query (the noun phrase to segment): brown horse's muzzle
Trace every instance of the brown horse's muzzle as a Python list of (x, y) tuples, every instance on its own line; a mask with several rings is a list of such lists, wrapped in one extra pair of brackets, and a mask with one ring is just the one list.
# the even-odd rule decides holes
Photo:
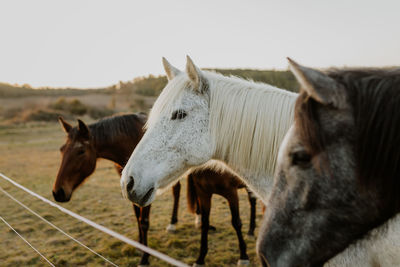
[(59, 188), (56, 192), (52, 191), (54, 199), (58, 202), (68, 202), (70, 199), (71, 195), (70, 195), (67, 197), (63, 189), (64, 188)]

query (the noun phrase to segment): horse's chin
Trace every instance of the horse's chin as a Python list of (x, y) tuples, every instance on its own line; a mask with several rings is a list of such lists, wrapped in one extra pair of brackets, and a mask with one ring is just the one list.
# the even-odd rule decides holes
[(135, 201), (134, 204), (140, 207), (145, 207), (150, 205), (154, 202), (156, 195), (155, 189), (154, 191), (153, 189), (149, 195), (146, 194), (141, 200), (139, 200)]

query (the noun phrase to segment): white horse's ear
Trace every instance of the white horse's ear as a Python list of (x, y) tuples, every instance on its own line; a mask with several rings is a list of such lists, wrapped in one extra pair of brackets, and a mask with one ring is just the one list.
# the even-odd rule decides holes
[(309, 96), (318, 102), (325, 105), (332, 105), (337, 108), (342, 108), (346, 104), (344, 87), (333, 79), (320, 71), (316, 70), (306, 67), (300, 65), (294, 61), (292, 59), (288, 58), (290, 69), (296, 78), (300, 85), (301, 89), (305, 91)]
[(199, 92), (202, 93), (207, 89), (207, 82), (200, 69), (193, 63), (192, 59), (188, 56), (187, 55), (187, 59), (186, 70), (187, 74), (190, 79), (194, 89)]
[(162, 60), (163, 64), (168, 80), (171, 80), (181, 73), (181, 71), (173, 66), (163, 57)]

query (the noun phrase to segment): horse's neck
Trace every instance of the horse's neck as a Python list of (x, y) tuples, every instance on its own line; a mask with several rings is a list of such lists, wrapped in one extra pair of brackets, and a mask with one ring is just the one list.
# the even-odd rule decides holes
[(347, 247), (344, 251), (334, 257), (323, 266), (328, 267), (337, 267), (366, 266), (382, 266), (386, 267), (391, 266), (398, 266), (400, 261), (400, 254), (399, 250), (400, 246), (400, 214), (398, 214), (380, 226), (372, 230), (361, 239)]
[(102, 158), (107, 159), (122, 166), (124, 166), (129, 158), (133, 149), (130, 149), (130, 145), (128, 144), (131, 142), (125, 142), (125, 144), (122, 142), (111, 142), (109, 143), (96, 143), (95, 148), (96, 148), (97, 156), (98, 158)]
[(229, 167), (237, 173), (243, 180), (246, 184), (249, 189), (255, 194), (256, 194), (259, 199), (261, 199), (264, 204), (267, 204), (267, 201), (271, 191), (273, 184), (273, 176), (272, 176), (268, 174), (261, 174), (258, 172), (254, 172), (250, 170), (243, 168), (235, 166), (233, 166), (228, 163), (227, 163)]
[(134, 149), (139, 140), (128, 133), (121, 135), (117, 136), (114, 138), (106, 140), (96, 137), (96, 133), (93, 132), (95, 149), (96, 149), (97, 158), (102, 158), (107, 159), (114, 162), (123, 167), (126, 163)]
[[(272, 183), (278, 149), (283, 138), (293, 121), (293, 116), (294, 105), (297, 94), (292, 93), (272, 87), (267, 86), (263, 87), (258, 84), (254, 84), (255, 88), (243, 87), (243, 89), (237, 88), (233, 89), (230, 93), (223, 95), (224, 92), (211, 92), (210, 125), (211, 135), (214, 140), (215, 148), (214, 158), (225, 162), (240, 175), (249, 187), (260, 197), (265, 201), (272, 186)], [(214, 96), (218, 105), (212, 103)], [(226, 92), (232, 89), (225, 89)]]

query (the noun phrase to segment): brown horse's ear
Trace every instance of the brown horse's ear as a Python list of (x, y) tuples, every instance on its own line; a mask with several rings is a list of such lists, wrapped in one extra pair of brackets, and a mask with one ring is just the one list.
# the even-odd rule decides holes
[(90, 132), (88, 127), (87, 126), (82, 120), (78, 119), (78, 131), (80, 136), (86, 139), (89, 139), (90, 135)]
[(58, 119), (63, 128), (66, 133), (67, 133), (71, 130), (72, 126), (64, 120), (62, 116), (59, 116)]
[(344, 87), (335, 80), (327, 75), (317, 70), (306, 67), (300, 65), (294, 61), (292, 59), (288, 58), (290, 69), (296, 78), (300, 85), (302, 91), (304, 91), (312, 98), (316, 101), (324, 105), (331, 105), (339, 109), (343, 107), (346, 103), (345, 98), (345, 92)]

